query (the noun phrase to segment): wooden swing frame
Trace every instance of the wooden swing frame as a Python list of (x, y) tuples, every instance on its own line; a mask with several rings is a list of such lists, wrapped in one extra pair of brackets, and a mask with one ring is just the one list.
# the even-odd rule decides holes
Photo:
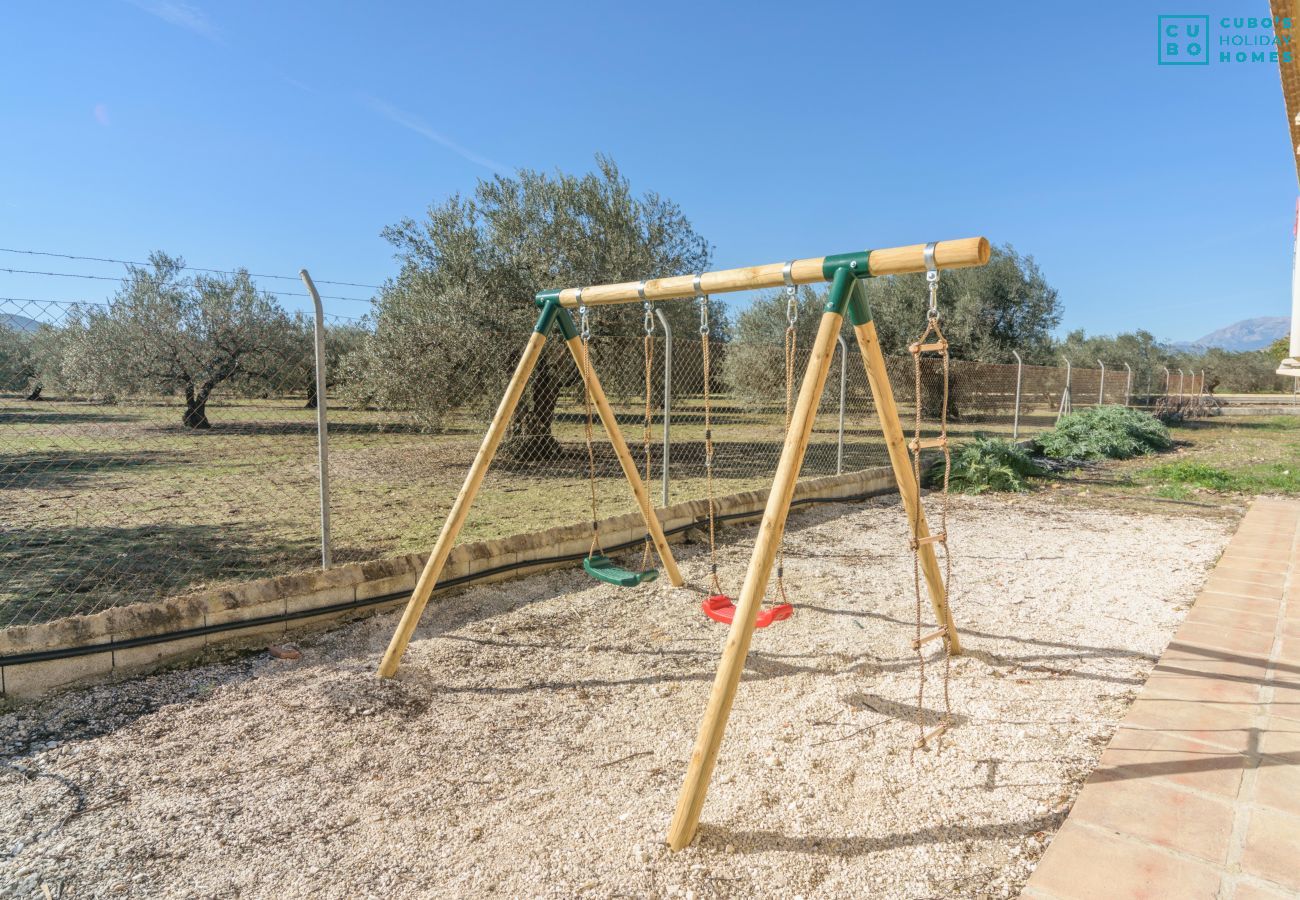
[[(592, 397), (670, 582), (677, 587), (684, 583), (637, 468), (592, 366), (582, 366), (582, 343), (568, 308), (678, 299), (787, 285), (787, 273), (795, 284), (830, 282), (830, 289), (790, 423), (736, 609), (669, 831), (668, 844), (675, 851), (687, 846), (694, 837), (782, 535), (843, 320), (847, 314), (858, 343), (892, 467), (939, 629), (950, 655), (962, 652), (925, 514), (863, 282), (866, 277), (926, 272), (925, 243), (654, 280), (541, 292), (536, 298), (541, 314), (464, 483), (379, 666), (379, 677), (393, 677), (550, 332), (558, 326)], [(990, 245), (984, 237), (935, 242), (932, 261), (939, 270), (981, 266), (989, 261)]]

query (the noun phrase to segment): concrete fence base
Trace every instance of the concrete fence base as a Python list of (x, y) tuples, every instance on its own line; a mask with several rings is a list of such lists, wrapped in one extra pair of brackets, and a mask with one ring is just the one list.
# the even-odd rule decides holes
[[(413, 587), (427, 556), (413, 554), (319, 571), (269, 578), (191, 593), (156, 602), (140, 603), (38, 625), (11, 627), (0, 631), (0, 699), (31, 699), (67, 686), (135, 675), (198, 658), (212, 651), (266, 646), (294, 634), (331, 627), (347, 620), (402, 607)], [(514, 578), (575, 563), (543, 561), (551, 557), (585, 554), (590, 542), (589, 525), (581, 522), (500, 539), (459, 545), (452, 551), (441, 579), (445, 582), (535, 560), (543, 562), (473, 579), (475, 584)], [(799, 482), (795, 500), (860, 496), (894, 492), (896, 483), (888, 466)], [(660, 520), (671, 541), (683, 540), (683, 530), (708, 517), (707, 500), (691, 500), (659, 510)], [(716, 513), (736, 521), (761, 518), (768, 492), (764, 489), (717, 498)], [(603, 544), (610, 547), (643, 539), (646, 530), (637, 513), (604, 519), (599, 525)], [(37, 661), (19, 661), (16, 657), (74, 648), (93, 648), (91, 653)], [(339, 607), (397, 594), (396, 599), (344, 609)], [(283, 620), (316, 609), (325, 610), (319, 615)], [(185, 631), (207, 632), (185, 637)], [(440, 588), (435, 595), (457, 588)], [(258, 622), (279, 617), (282, 621)]]

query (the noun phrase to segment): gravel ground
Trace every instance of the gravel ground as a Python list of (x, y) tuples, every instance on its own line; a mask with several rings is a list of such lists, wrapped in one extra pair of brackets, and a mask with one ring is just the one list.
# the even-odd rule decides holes
[[(911, 753), (917, 707), (911, 558), (896, 499), (811, 510), (793, 520), (786, 565), (796, 616), (756, 636), (695, 846), (673, 856), (662, 843), (725, 633), (698, 612), (699, 593), (659, 583), (635, 590), (607, 589), (570, 570), (465, 591), (430, 606), (397, 680), (381, 684), (371, 675), (397, 615), (377, 617), (301, 641), (297, 662), (257, 654), (71, 693), (0, 715), (0, 897), (338, 897), (1004, 897), (1016, 894), (1227, 539), (1230, 522), (1065, 506), (1043, 497), (954, 499), (954, 610), (968, 653), (952, 662), (951, 703), (957, 722), (936, 750)], [(721, 556), (725, 584), (736, 590), (755, 529), (730, 529)], [(930, 665), (924, 715), (941, 711), (941, 665)], [(706, 571), (707, 550), (699, 545), (679, 549), (687, 577)]]

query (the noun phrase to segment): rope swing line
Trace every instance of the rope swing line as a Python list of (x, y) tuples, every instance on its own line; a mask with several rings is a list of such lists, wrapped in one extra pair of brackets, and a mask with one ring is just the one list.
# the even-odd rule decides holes
[(586, 306), (581, 303), (581, 288), (578, 292), (580, 337), (582, 352), (582, 372), (585, 415), (584, 424), (586, 446), (589, 464), (589, 481), (592, 537), (588, 553), (589, 561), (599, 554), (603, 557), (604, 553), (599, 541), (598, 512), (594, 442), (593, 400), (590, 389), (590, 375), (591, 371), (589, 350), (590, 336), (589, 314)]
[[(645, 297), (645, 282), (641, 281), (638, 287), (638, 293), (641, 298), (644, 312), (643, 326), (644, 386), (643, 450), (644, 468), (643, 482), (649, 484), (651, 476), (651, 461), (652, 398), (653, 380), (652, 375), (654, 356), (654, 319), (652, 305)], [(651, 562), (652, 542), (648, 530), (643, 546), (641, 570), (649, 569)]]
[[(797, 348), (798, 296), (791, 272), (793, 262), (787, 262), (783, 268), (783, 279), (786, 285), (785, 289), (787, 326), (784, 336), (785, 409), (783, 437), (789, 433), (793, 410), (794, 367)], [(788, 606), (789, 602), (784, 582), (784, 561), (785, 533), (783, 529), (781, 542), (778, 551), (776, 574), (776, 586), (782, 604)]]
[[(700, 275), (694, 277), (694, 288), (700, 311), (700, 329), (704, 384), (703, 391), (705, 429), (705, 465), (709, 528), (710, 578), (713, 592), (700, 606), (708, 617), (722, 624), (732, 625), (736, 612), (736, 605), (733, 599), (725, 594), (718, 577), (715, 522), (716, 518), (713, 479), (714, 449), (711, 424), (711, 395), (710, 332), (708, 298), (701, 290)], [(797, 347), (796, 328), (798, 316), (796, 286), (791, 274), (792, 263), (786, 263), (783, 270), (787, 303), (787, 328), (785, 334), (785, 376), (786, 382), (784, 436), (788, 435), (793, 413), (793, 383), (795, 351)], [(758, 610), (754, 628), (761, 629), (788, 618), (793, 614), (793, 606), (788, 602), (784, 580), (784, 535), (777, 549), (779, 558), (776, 575), (776, 583), (781, 602)]]
[[(576, 336), (578, 349), (574, 352), (583, 379), (584, 413), (584, 431), (588, 460), (588, 473), (592, 536), (587, 556), (583, 563), (584, 571), (597, 580), (620, 587), (632, 587), (653, 581), (658, 577), (658, 570), (649, 566), (652, 541), (651, 523), (647, 518), (647, 534), (643, 548), (641, 569), (635, 570), (622, 568), (607, 556), (600, 539), (594, 439), (594, 426), (597, 384), (590, 358), (590, 315), (580, 289), (577, 293), (579, 304), (579, 327)], [(624, 445), (620, 457), (620, 465), (624, 462), (622, 455), (626, 455), (625, 474), (631, 479), (640, 479), (629, 449)], [(607, 434), (611, 430), (610, 411), (603, 411), (602, 416)], [(647, 395), (645, 416), (648, 422), (651, 412)], [(653, 352), (649, 342), (652, 336), (647, 335), (646, 354)], [(647, 478), (650, 464), (647, 445), (647, 455), (645, 463)], [(647, 385), (650, 377), (650, 361), (647, 357)]]
[(694, 288), (699, 309), (700, 320), (699, 331), (701, 342), (703, 381), (704, 435), (704, 455), (708, 512), (708, 532), (710, 555), (710, 578), (715, 596), (726, 594), (719, 582), (716, 546), (715, 520), (716, 516), (713, 480), (714, 451), (711, 427), (711, 379), (709, 297), (701, 292), (701, 276), (697, 273), (694, 277)]

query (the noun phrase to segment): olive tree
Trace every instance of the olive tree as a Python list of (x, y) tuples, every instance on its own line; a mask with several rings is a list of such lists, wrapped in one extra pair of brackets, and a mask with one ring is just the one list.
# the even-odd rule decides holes
[[(396, 250), (401, 269), (375, 299), (371, 317), (373, 332), (346, 360), (344, 393), (357, 403), (411, 410), (427, 428), (439, 428), (450, 411), (465, 407), (480, 409), (495, 403), (516, 363), (538, 313), (531, 303), (536, 292), (551, 288), (644, 279), (706, 269), (711, 249), (673, 202), (655, 193), (636, 195), (611, 159), (600, 156), (594, 172), (577, 175), (526, 170), (480, 182), (470, 196), (455, 195), (430, 207), (422, 220), (406, 219), (383, 231)], [(503, 446), (505, 453), (536, 458), (554, 456), (560, 448), (552, 433), (552, 419), (562, 392), (578, 379), (558, 339), (541, 356)], [(635, 304), (593, 311), (598, 334), (639, 334), (643, 309)], [(665, 304), (666, 311), (684, 330), (695, 319), (689, 304)]]
[(187, 428), (210, 429), (206, 405), (219, 385), (271, 384), (281, 380), (289, 360), (302, 351), (293, 324), (274, 296), (258, 290), (245, 269), (230, 275), (186, 274), (183, 259), (155, 251), (148, 267), (130, 266), (120, 289), (106, 307), (86, 306), (78, 308), (64, 331), (62, 371), (66, 385), (74, 390), (98, 397), (157, 392), (182, 394), (185, 404), (181, 422)]
[(59, 389), (63, 387), (62, 372), (63, 346), (66, 332), (63, 328), (41, 322), (35, 329), (20, 330), (0, 325), (0, 391), (23, 392), (28, 402), (42, 399), (47, 389)]
[(1139, 394), (1163, 391), (1164, 384), (1164, 366), (1177, 367), (1176, 356), (1172, 348), (1156, 340), (1150, 332), (1140, 329), (1133, 332), (1110, 335), (1088, 335), (1081, 329), (1069, 332), (1057, 347), (1058, 364), (1061, 357), (1068, 358), (1073, 364), (1092, 368), (1098, 359), (1117, 372), (1127, 363), (1132, 370), (1132, 390)]
[(35, 374), (33, 362), (31, 358), (31, 336), (0, 322), (0, 390), (5, 392), (26, 391)]

